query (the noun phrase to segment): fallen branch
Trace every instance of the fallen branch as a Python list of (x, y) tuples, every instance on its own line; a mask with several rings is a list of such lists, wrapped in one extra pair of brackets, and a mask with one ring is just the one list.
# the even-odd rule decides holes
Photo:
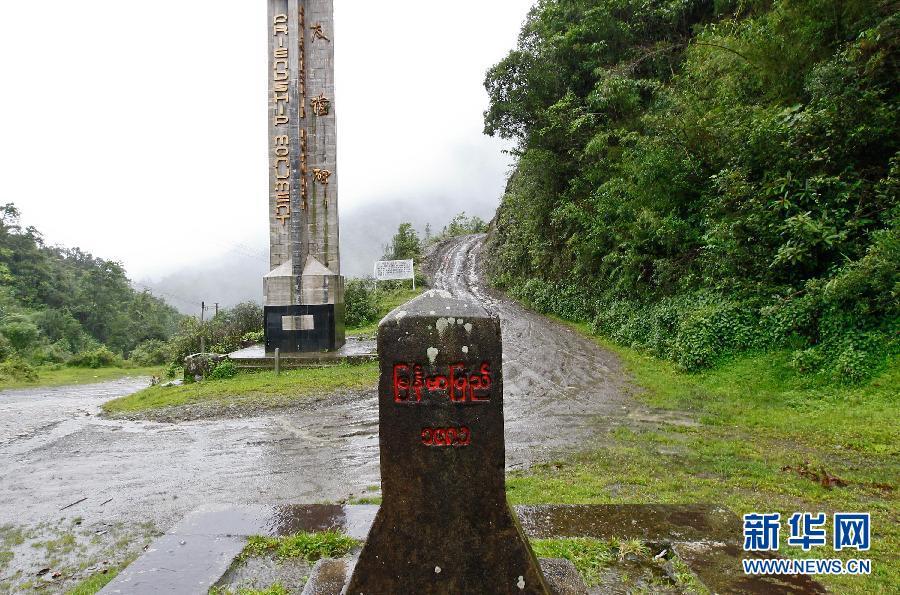
[(65, 510), (83, 502), (87, 500), (89, 498), (85, 497), (77, 501), (65, 506), (60, 509), (60, 511)]

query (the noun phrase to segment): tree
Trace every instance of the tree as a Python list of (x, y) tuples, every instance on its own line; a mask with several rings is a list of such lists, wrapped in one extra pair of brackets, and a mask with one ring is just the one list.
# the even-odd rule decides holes
[(421, 257), (422, 249), (422, 243), (417, 233), (413, 228), (411, 223), (401, 223), (396, 234), (393, 237), (391, 243), (383, 257), (387, 260), (417, 260)]

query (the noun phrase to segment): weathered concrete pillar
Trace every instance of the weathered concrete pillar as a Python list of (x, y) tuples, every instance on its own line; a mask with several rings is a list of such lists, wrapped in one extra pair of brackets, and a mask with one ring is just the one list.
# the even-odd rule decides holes
[(550, 594), (536, 559), (506, 499), (501, 335), (499, 321), (474, 302), (454, 299), (446, 292), (430, 291), (389, 314), (380, 325), (378, 339), (381, 368), (379, 391), (380, 453), (383, 501), (348, 587), (347, 594), (381, 595), (406, 593), (427, 594)]

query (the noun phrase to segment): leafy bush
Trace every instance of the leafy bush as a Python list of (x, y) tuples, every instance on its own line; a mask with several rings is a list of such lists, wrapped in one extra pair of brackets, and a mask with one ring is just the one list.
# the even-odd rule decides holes
[(7, 381), (25, 381), (32, 382), (38, 380), (38, 374), (36, 368), (24, 360), (18, 357), (12, 357), (0, 364), (0, 379)]
[(170, 350), (169, 346), (166, 342), (156, 339), (150, 339), (139, 344), (131, 353), (129, 359), (134, 363), (141, 366), (151, 366), (164, 365), (170, 361)]
[(4, 361), (14, 353), (14, 349), (13, 349), (12, 344), (4, 335), (0, 334), (0, 361)]
[(16, 351), (24, 351), (37, 347), (41, 336), (40, 329), (28, 319), (21, 317), (17, 317), (6, 321), (0, 327), (0, 332), (9, 342)]
[(483, 220), (476, 216), (468, 217), (465, 212), (461, 212), (452, 219), (449, 224), (445, 226), (439, 234), (428, 239), (431, 244), (438, 243), (455, 237), (486, 232), (488, 228), (488, 224)]
[(95, 349), (80, 352), (74, 355), (69, 362), (69, 365), (77, 367), (98, 369), (96, 368), (123, 366), (122, 358), (111, 351), (105, 346), (101, 346)]
[(245, 333), (241, 338), (241, 342), (242, 346), (248, 346), (265, 342), (265, 334), (263, 330)]
[(233, 378), (237, 375), (239, 371), (235, 363), (230, 360), (224, 360), (215, 366), (215, 367), (209, 375), (208, 378), (214, 380), (220, 380)]
[(385, 248), (384, 258), (387, 260), (417, 260), (421, 257), (422, 249), (422, 243), (416, 231), (412, 228), (412, 223), (401, 223), (397, 232), (393, 237), (390, 245)]
[(84, 331), (80, 323), (67, 311), (47, 308), (38, 312), (33, 317), (33, 321), (47, 339), (52, 343), (64, 342), (63, 346), (68, 352), (81, 351), (87, 347), (90, 339)]
[(373, 281), (364, 279), (351, 279), (346, 282), (344, 294), (345, 302), (345, 323), (347, 327), (355, 327), (364, 326), (377, 321), (379, 317), (379, 310)]
[(65, 364), (71, 359), (72, 355), (70, 350), (68, 341), (62, 339), (54, 343), (40, 348), (34, 355), (35, 360), (42, 364)]
[(243, 337), (249, 333), (263, 333), (263, 307), (251, 302), (246, 302), (229, 309), (221, 309), (218, 315), (203, 323), (195, 318), (184, 318), (181, 322), (181, 328), (169, 342), (170, 358), (173, 363), (180, 365), (188, 355), (199, 353), (204, 338), (208, 352), (226, 354), (242, 348)]
[(176, 363), (170, 363), (166, 370), (166, 377), (171, 379), (176, 378), (183, 375), (183, 366)]

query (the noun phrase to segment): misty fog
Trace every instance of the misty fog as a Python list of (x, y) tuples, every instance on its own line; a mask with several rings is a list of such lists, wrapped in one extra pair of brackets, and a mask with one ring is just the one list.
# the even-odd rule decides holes
[[(426, 224), (430, 224), (434, 233), (438, 233), (455, 214), (464, 211), (490, 221), (501, 198), (498, 191), (492, 196), (448, 196), (435, 194), (427, 198), (382, 199), (341, 214), (341, 257), (343, 273), (346, 277), (371, 277), (374, 262), (380, 258), (400, 223), (411, 222), (423, 237)], [(221, 258), (200, 264), (190, 264), (159, 279), (143, 279), (135, 283), (136, 287), (149, 289), (185, 314), (199, 315), (201, 301), (213, 308), (215, 303), (227, 308), (243, 301), (262, 302), (262, 278), (268, 271), (268, 247), (261, 238), (259, 245), (239, 244), (224, 252)]]

